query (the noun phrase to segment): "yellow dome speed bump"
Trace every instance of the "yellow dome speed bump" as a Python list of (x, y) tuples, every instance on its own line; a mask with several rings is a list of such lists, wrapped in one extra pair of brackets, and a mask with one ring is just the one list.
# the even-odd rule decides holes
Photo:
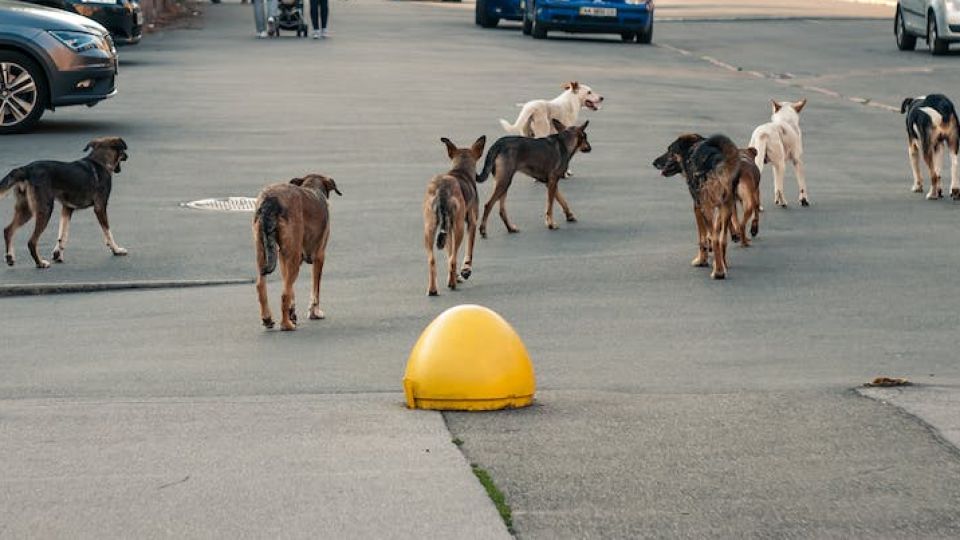
[(447, 410), (491, 410), (526, 407), (534, 401), (535, 379), (533, 367), (524, 344), (509, 323), (492, 310), (478, 305), (460, 305), (447, 310), (431, 322), (419, 337), (410, 354), (403, 381), (407, 407), (412, 408)]

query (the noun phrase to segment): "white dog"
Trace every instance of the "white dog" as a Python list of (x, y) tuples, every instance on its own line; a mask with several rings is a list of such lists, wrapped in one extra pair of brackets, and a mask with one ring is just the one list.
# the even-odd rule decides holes
[(784, 190), (784, 175), (788, 159), (794, 166), (799, 187), (799, 201), (802, 206), (809, 206), (808, 195), (804, 172), (802, 138), (799, 122), (799, 114), (808, 101), (804, 98), (796, 102), (783, 102), (771, 101), (773, 110), (771, 121), (756, 128), (753, 133), (749, 145), (757, 150), (756, 165), (762, 171), (765, 163), (770, 163), (773, 169), (775, 190), (774, 203), (782, 208), (787, 206)]
[(563, 83), (564, 92), (552, 100), (532, 100), (523, 105), (516, 122), (512, 124), (503, 119), (499, 119), (503, 128), (508, 134), (541, 138), (556, 133), (553, 127), (552, 120), (557, 120), (566, 126), (578, 125), (579, 110), (584, 107), (596, 111), (600, 110), (604, 98), (596, 93), (588, 86), (575, 81)]

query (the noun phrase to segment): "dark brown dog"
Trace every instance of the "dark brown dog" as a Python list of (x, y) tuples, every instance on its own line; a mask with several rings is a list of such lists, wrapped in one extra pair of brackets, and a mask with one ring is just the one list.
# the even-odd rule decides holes
[(459, 148), (448, 138), (440, 138), (446, 147), (452, 168), (445, 174), (434, 176), (428, 185), (423, 204), (424, 226), (424, 245), (427, 252), (428, 266), (428, 296), (438, 295), (436, 279), (436, 259), (433, 248), (435, 242), (438, 249), (446, 248), (448, 260), (448, 288), (454, 290), (459, 279), (457, 273), (457, 256), (464, 237), (465, 225), (467, 236), (466, 256), (460, 276), (465, 280), (471, 275), (479, 205), (476, 183), (476, 163), (483, 154), (486, 138), (482, 136), (469, 148)]
[(742, 207), (742, 218), (738, 223), (736, 211), (732, 217), (731, 230), (731, 238), (733, 242), (740, 242), (743, 247), (749, 247), (750, 243), (745, 232), (747, 220), (752, 220), (750, 231), (750, 237), (756, 237), (759, 231), (760, 204), (760, 183), (761, 173), (755, 164), (757, 150), (751, 147), (739, 150), (740, 162), (740, 168), (737, 192), (737, 199)]
[(668, 146), (668, 150), (652, 163), (666, 177), (682, 172), (686, 178), (689, 191), (694, 201), (694, 211), (698, 232), (699, 251), (691, 264), (695, 266), (707, 266), (710, 248), (714, 252), (714, 265), (711, 277), (715, 279), (724, 279), (727, 271), (726, 248), (728, 233), (731, 221), (736, 212), (735, 201), (739, 180), (740, 154), (735, 144), (727, 136), (715, 135), (706, 139), (696, 133), (681, 136)]
[(120, 163), (128, 158), (126, 151), (129, 147), (121, 137), (102, 137), (90, 141), (84, 149), (90, 153), (85, 157), (74, 162), (46, 161), (37, 161), (12, 170), (0, 183), (0, 199), (12, 188), (16, 197), (15, 210), (13, 220), (4, 230), (6, 264), (13, 266), (15, 261), (12, 239), (17, 229), (34, 217), (35, 221), (34, 231), (28, 242), (28, 249), (38, 268), (48, 268), (51, 264), (39, 256), (37, 244), (53, 213), (55, 200), (61, 202), (61, 217), (57, 247), (53, 252), (54, 261), (63, 262), (69, 230), (70, 220), (74, 211), (92, 206), (103, 232), (104, 241), (114, 255), (120, 256), (128, 254), (125, 249), (116, 244), (110, 230), (107, 212), (107, 207), (112, 185), (112, 175), (121, 171)]
[(575, 217), (558, 187), (559, 181), (568, 171), (570, 159), (579, 151), (586, 153), (592, 151), (585, 130), (589, 121), (580, 126), (567, 127), (554, 118), (551, 122), (558, 133), (542, 138), (532, 138), (516, 136), (506, 136), (497, 140), (487, 154), (482, 172), (477, 178), (477, 182), (484, 182), (492, 172), (496, 184), (492, 195), (485, 205), (480, 227), (480, 235), (486, 237), (486, 222), (493, 207), (499, 200), (499, 214), (509, 232), (514, 233), (520, 230), (508, 220), (505, 205), (506, 194), (517, 171), (522, 172), (547, 185), (547, 199), (545, 213), (545, 224), (550, 229), (557, 229), (553, 216), (553, 204), (555, 200), (561, 205), (568, 222), (576, 222)]
[(301, 178), (296, 178), (287, 183), (280, 183), (267, 186), (259, 194), (253, 224), (253, 231), (257, 262), (259, 272), (256, 284), (262, 322), (265, 327), (272, 328), (274, 323), (268, 304), (265, 276), (273, 272), (277, 266), (278, 252), (283, 286), (281, 301), (281, 330), (295, 330), (297, 321), (293, 286), (298, 276), (301, 264), (305, 262), (313, 265), (313, 276), (309, 319), (323, 319), (325, 315), (319, 306), (319, 289), (325, 257), (325, 250), (330, 232), (328, 198), (331, 191), (342, 196), (333, 179), (319, 174), (311, 174)]

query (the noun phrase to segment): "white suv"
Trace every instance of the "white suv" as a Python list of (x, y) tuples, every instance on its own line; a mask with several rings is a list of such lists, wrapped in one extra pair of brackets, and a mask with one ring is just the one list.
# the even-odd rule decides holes
[(925, 38), (932, 54), (938, 55), (947, 53), (951, 42), (960, 42), (960, 0), (899, 0), (895, 18), (895, 31), (898, 48), (902, 50), (914, 50), (918, 37)]

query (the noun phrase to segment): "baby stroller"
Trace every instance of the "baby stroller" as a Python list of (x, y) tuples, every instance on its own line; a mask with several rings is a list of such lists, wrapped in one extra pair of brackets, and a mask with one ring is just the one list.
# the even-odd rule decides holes
[(277, 15), (273, 36), (278, 38), (281, 30), (296, 31), (298, 37), (307, 37), (308, 33), (308, 27), (304, 18), (303, 0), (278, 0), (278, 17)]

